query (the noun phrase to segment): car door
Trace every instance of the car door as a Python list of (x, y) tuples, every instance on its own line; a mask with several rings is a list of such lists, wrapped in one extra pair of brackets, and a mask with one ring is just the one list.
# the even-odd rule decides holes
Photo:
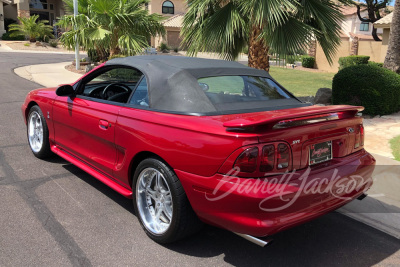
[(133, 69), (118, 66), (114, 67), (103, 67), (92, 73), (87, 77), (83, 78), (81, 82), (76, 85), (76, 95), (72, 97), (59, 96), (55, 100), (53, 106), (53, 115), (55, 143), (58, 147), (77, 157), (98, 170), (111, 176), (116, 162), (116, 150), (114, 142), (115, 129), (118, 113), (122, 104), (127, 101), (141, 74), (137, 71)]

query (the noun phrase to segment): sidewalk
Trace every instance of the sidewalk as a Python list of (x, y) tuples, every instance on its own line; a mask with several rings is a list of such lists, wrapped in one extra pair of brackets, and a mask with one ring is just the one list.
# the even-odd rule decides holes
[(68, 51), (64, 50), (60, 51), (39, 51), (27, 49), (19, 50), (15, 50), (9, 47), (8, 44), (17, 42), (15, 41), (8, 41), (0, 40), (0, 52), (19, 53), (32, 53), (51, 54), (74, 54), (74, 51)]
[[(376, 119), (366, 119), (366, 138), (372, 138), (373, 142), (366, 142), (367, 150), (371, 149), (376, 160), (376, 168), (373, 176), (374, 180), (374, 184), (368, 192), (369, 196), (361, 201), (355, 200), (338, 210), (340, 212), (356, 220), (371, 226), (400, 239), (400, 162), (387, 157), (392, 155), (387, 151), (382, 154), (382, 146), (377, 145), (373, 147), (371, 143), (386, 140), (395, 129), (389, 127), (399, 127), (400, 119), (400, 114), (394, 114), (394, 116), (386, 116)], [(81, 75), (66, 70), (65, 66), (71, 62), (62, 62), (64, 63), (35, 65), (18, 68), (14, 70), (16, 74), (24, 78), (42, 85), (46, 87), (55, 87), (60, 84), (71, 83), (79, 79)], [(390, 135), (385, 131), (391, 131)], [(385, 138), (381, 137), (385, 134)]]
[(355, 200), (338, 210), (340, 212), (356, 220), (364, 223), (400, 239), (400, 162), (377, 154), (373, 154), (376, 160), (376, 166), (373, 175), (374, 183), (370, 190), (367, 191), (368, 197), (360, 201), (359, 200)]
[(31, 81), (39, 84), (45, 87), (56, 87), (62, 84), (72, 83), (79, 79), (82, 75), (66, 70), (64, 67), (72, 63), (70, 62), (61, 62), (63, 63), (46, 64), (34, 65), (22, 67), (14, 69), (14, 72), (21, 77)]

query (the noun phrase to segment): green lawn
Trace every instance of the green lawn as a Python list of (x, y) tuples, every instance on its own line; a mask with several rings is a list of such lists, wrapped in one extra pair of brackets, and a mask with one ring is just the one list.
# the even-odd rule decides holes
[(312, 95), (314, 96), (319, 88), (332, 88), (332, 80), (334, 73), (311, 72), (289, 69), (277, 67), (271, 67), (270, 72), (271, 76), (275, 79), (287, 89), (296, 96), (308, 96)]
[(400, 136), (398, 136), (390, 140), (391, 148), (393, 152), (393, 154), (396, 160), (400, 161)]
[[(308, 96), (312, 95), (314, 96), (319, 88), (332, 88), (332, 79), (335, 73), (330, 73), (312, 72), (289, 69), (276, 67), (272, 67), (270, 71), (271, 76), (275, 79), (287, 89), (296, 96)], [(241, 95), (244, 84), (242, 79), (236, 75), (232, 77), (212, 77), (199, 79), (199, 82), (206, 83), (209, 87), (209, 92), (217, 93), (222, 91)]]

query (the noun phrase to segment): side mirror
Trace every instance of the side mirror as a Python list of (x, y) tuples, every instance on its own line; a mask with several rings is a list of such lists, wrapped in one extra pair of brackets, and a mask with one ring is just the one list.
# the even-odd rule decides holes
[(61, 85), (58, 89), (57, 87), (56, 94), (58, 96), (71, 96), (75, 94), (75, 90), (74, 89), (70, 84), (65, 84), (67, 85)]

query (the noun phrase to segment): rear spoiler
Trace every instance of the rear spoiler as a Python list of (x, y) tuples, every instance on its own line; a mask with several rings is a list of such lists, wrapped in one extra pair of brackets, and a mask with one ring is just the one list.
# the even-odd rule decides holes
[(249, 116), (245, 118), (236, 119), (225, 122), (223, 126), (227, 128), (227, 131), (252, 131), (255, 127), (262, 126), (271, 129), (287, 128), (302, 125), (325, 121), (341, 119), (353, 117), (358, 113), (364, 110), (364, 107), (358, 106), (346, 106), (342, 105), (340, 106), (314, 106), (282, 110), (270, 111), (254, 114), (254, 116)]

